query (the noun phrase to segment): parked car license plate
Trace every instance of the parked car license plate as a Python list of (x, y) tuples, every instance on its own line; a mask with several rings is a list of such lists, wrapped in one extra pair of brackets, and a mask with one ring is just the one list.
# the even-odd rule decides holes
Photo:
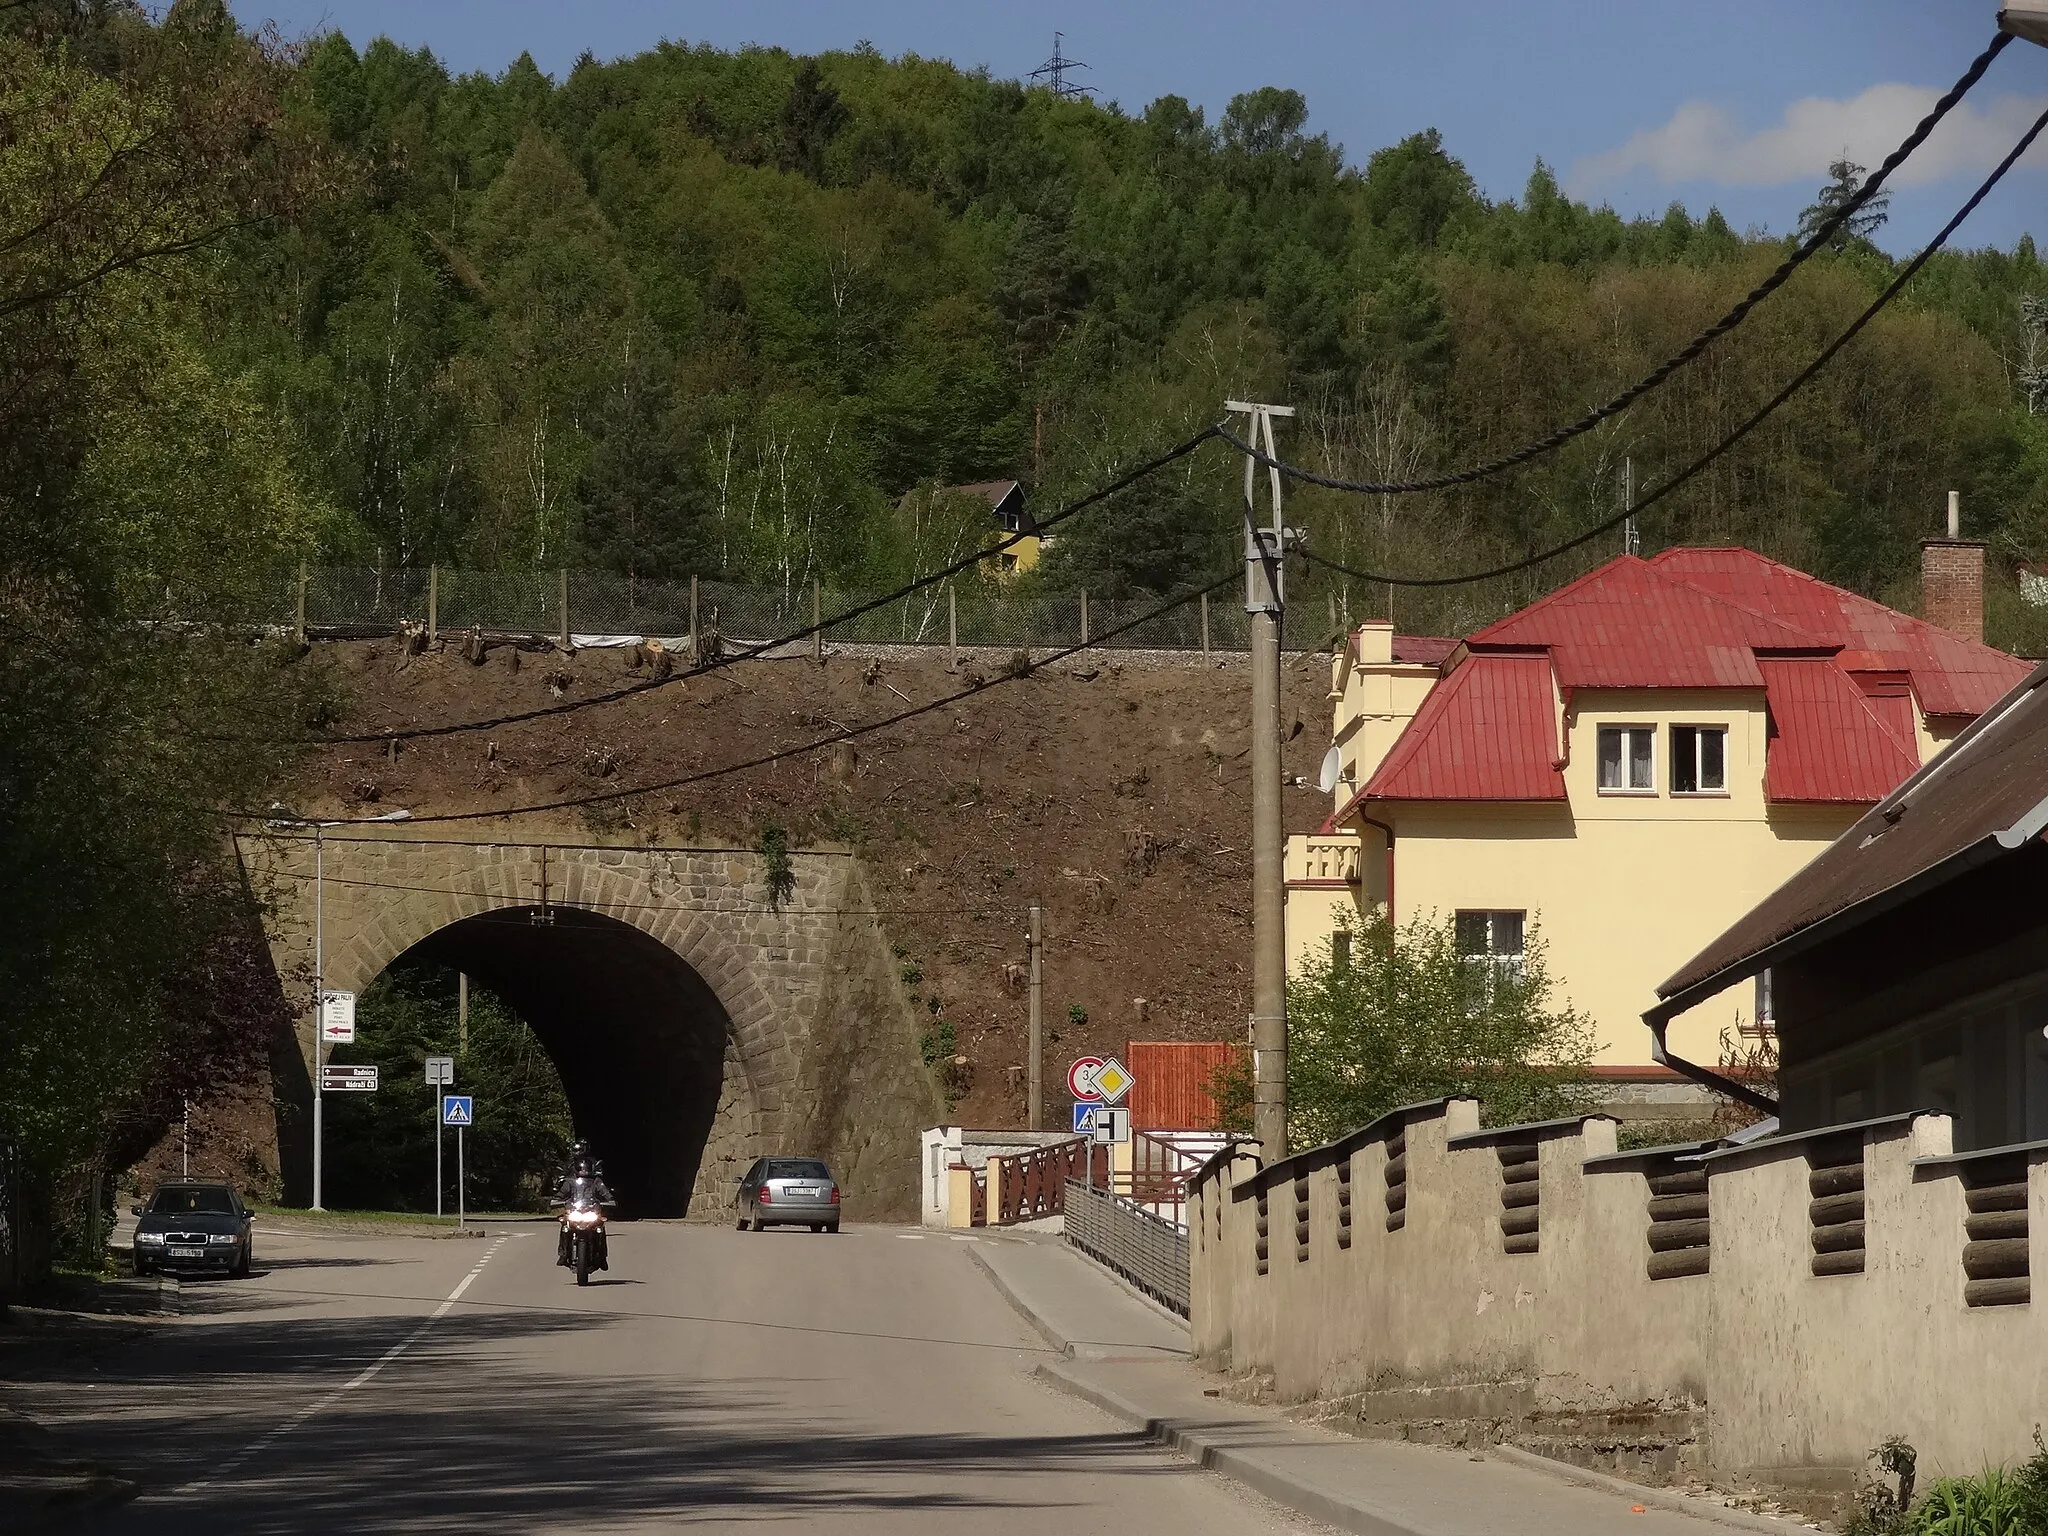
[(185, 1259), (195, 1259), (203, 1256), (204, 1250), (196, 1247), (169, 1247), (168, 1251), (169, 1257)]

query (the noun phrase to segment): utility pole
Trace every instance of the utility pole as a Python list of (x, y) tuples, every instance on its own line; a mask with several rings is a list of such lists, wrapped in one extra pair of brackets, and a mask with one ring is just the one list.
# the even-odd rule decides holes
[(314, 826), (316, 858), (315, 882), (314, 1039), (312, 1210), (323, 1211), (323, 1158), (324, 1152), (323, 1099), (323, 1043), (325, 1006), (323, 897), (324, 893), (324, 825), (316, 822)]
[[(1251, 1020), (1256, 1132), (1267, 1165), (1287, 1156), (1287, 1039), (1284, 921), (1284, 837), (1281, 807), (1280, 685), (1285, 553), (1298, 538), (1283, 521), (1281, 473), (1269, 467), (1270, 526), (1260, 527), (1256, 519), (1257, 460), (1247, 455), (1244, 492), (1246, 607), (1250, 632), (1253, 829), (1253, 1011)], [(1225, 409), (1248, 417), (1247, 440), (1271, 459), (1278, 457), (1272, 421), (1294, 416), (1292, 407), (1229, 400)]]
[(1034, 899), (1029, 910), (1029, 987), (1027, 1128), (1036, 1131), (1043, 1129), (1042, 946), (1042, 904)]
[(458, 1056), (466, 1058), (469, 1008), (469, 992), (466, 972), (458, 972)]

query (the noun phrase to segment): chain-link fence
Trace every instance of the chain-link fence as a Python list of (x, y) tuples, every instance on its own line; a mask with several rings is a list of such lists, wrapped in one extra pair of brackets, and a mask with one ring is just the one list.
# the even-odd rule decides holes
[[(974, 581), (933, 586), (845, 619), (832, 619), (870, 602), (871, 594), (800, 584), (766, 588), (715, 581), (646, 581), (602, 571), (487, 572), (447, 569), (387, 571), (358, 567), (320, 567), (250, 583), (248, 621), (339, 635), (390, 633), (407, 623), (446, 633), (466, 631), (568, 638), (580, 644), (617, 637), (679, 638), (715, 629), (730, 643), (756, 643), (805, 628), (820, 614), (826, 641), (839, 644), (919, 644), (1016, 649), (1058, 648), (1094, 640), (1159, 606), (1156, 598), (1108, 601), (1081, 592), (1043, 597), (1016, 597)], [(1116, 648), (1239, 652), (1248, 648), (1247, 617), (1235, 597), (1221, 595), (1186, 603), (1100, 642)]]

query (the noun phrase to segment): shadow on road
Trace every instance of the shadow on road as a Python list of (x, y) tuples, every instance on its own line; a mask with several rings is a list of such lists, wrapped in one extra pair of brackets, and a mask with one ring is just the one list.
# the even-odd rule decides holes
[[(533, 1369), (527, 1351), (537, 1342), (651, 1320), (610, 1310), (494, 1305), (449, 1312), (384, 1372), (374, 1394), (342, 1395), (200, 1494), (178, 1492), (416, 1334), (419, 1315), (292, 1320), (258, 1315), (165, 1333), (101, 1361), (91, 1387), (65, 1404), (63, 1442), (118, 1465), (144, 1488), (143, 1497), (81, 1528), (109, 1532), (522, 1529), (571, 1520), (602, 1528), (659, 1513), (673, 1522), (818, 1517), (855, 1511), (1045, 1509), (1051, 1530), (1069, 1478), (1112, 1472), (1177, 1477), (1194, 1469), (1161, 1460), (1144, 1435), (871, 1434), (838, 1429), (825, 1414), (790, 1415), (788, 1380), (622, 1381)], [(210, 1410), (204, 1418), (138, 1435), (136, 1417), (190, 1390), (203, 1391)], [(727, 1318), (676, 1318), (720, 1327), (799, 1327)], [(888, 1335), (819, 1328), (802, 1331), (882, 1338)], [(970, 1342), (926, 1339), (908, 1343), (971, 1348)]]

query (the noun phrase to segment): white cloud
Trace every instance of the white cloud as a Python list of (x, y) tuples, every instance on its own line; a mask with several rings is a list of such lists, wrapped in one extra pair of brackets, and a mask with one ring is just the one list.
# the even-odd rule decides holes
[[(1702, 100), (1683, 104), (1663, 126), (1640, 132), (1615, 149), (1585, 158), (1574, 164), (1568, 181), (1579, 196), (1642, 171), (1664, 183), (1706, 182), (1735, 188), (1824, 182), (1830, 162), (1842, 156), (1874, 169), (1929, 111), (1941, 93), (1930, 87), (1884, 82), (1843, 101), (1813, 96), (1790, 104), (1777, 125), (1748, 132), (1727, 108)], [(2043, 108), (2044, 99), (2005, 94), (1980, 107), (1967, 100), (1957, 106), (1888, 184), (1903, 187), (1935, 182), (1959, 173), (1987, 171), (2004, 156)], [(2024, 163), (2048, 165), (2048, 150), (2038, 143)]]

